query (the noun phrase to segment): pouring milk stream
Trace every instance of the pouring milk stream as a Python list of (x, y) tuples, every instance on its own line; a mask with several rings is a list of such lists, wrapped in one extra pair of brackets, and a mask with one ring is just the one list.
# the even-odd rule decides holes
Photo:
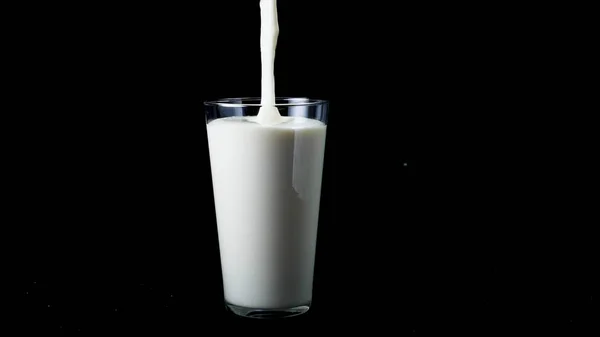
[(261, 124), (270, 125), (281, 123), (282, 119), (277, 108), (275, 106), (275, 89), (274, 68), (275, 54), (279, 32), (277, 9), (277, 4), (276, 0), (260, 0), (261, 26), (261, 34), (260, 38), (261, 60), (262, 67), (261, 76), (261, 106), (257, 118), (257, 122)]

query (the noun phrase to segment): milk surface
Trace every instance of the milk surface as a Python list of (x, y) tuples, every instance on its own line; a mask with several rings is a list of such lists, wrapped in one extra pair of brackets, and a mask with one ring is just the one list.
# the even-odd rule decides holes
[(207, 127), (225, 297), (229, 304), (252, 308), (275, 309), (310, 304), (311, 298), (322, 175), (326, 135), (326, 125), (320, 121), (299, 117), (280, 117), (283, 121), (275, 125), (264, 125), (258, 122), (256, 117), (230, 117), (210, 121)]

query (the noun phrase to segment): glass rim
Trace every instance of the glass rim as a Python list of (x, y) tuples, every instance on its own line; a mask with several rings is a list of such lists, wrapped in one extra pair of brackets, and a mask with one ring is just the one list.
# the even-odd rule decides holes
[[(214, 100), (204, 101), (204, 106), (240, 107), (258, 107), (262, 106), (260, 97), (240, 97), (238, 98), (225, 98)], [(307, 98), (308, 97), (276, 97), (276, 102), (275, 107), (304, 106), (315, 106), (328, 103), (328, 100)], [(278, 103), (277, 101), (284, 101)], [(256, 102), (254, 103), (248, 103), (250, 102)]]

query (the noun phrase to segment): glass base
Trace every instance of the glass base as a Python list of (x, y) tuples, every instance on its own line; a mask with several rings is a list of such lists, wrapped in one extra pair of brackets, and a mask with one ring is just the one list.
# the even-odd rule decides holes
[(271, 319), (284, 318), (296, 316), (306, 313), (310, 307), (310, 303), (307, 305), (302, 305), (289, 308), (264, 309), (256, 308), (248, 308), (234, 305), (226, 303), (226, 308), (233, 313), (239, 316), (251, 318), (266, 319)]

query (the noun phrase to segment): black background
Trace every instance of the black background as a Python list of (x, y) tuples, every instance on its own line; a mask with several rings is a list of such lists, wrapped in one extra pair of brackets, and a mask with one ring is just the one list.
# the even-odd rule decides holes
[(582, 260), (590, 246), (577, 240), (585, 231), (582, 223), (554, 208), (552, 218), (569, 223), (569, 229), (551, 230), (528, 195), (538, 184), (519, 185), (514, 179), (532, 177), (526, 168), (512, 166), (520, 156), (502, 147), (506, 140), (501, 115), (519, 93), (505, 81), (527, 81), (529, 73), (516, 71), (525, 43), (506, 37), (516, 19), (498, 19), (499, 9), (470, 8), (475, 14), (454, 5), (408, 5), (392, 2), (359, 2), (279, 1), (280, 34), (276, 58), (276, 95), (327, 99), (331, 102), (314, 289), (314, 302), (308, 314), (282, 321), (261, 321), (238, 318), (225, 312), (202, 101), (227, 97), (260, 95), (260, 18), (258, 1), (243, 1), (206, 1), (191, 5), (106, 5), (61, 8), (33, 6), (14, 12), (21, 19), (14, 27), (13, 69), (17, 74), (12, 89), (17, 99), (17, 135), (8, 145), (15, 159), (10, 161), (17, 187), (6, 207), (16, 213), (8, 225), (17, 229), (18, 331), (75, 334), (161, 331), (189, 335), (215, 327), (220, 331), (316, 331), (319, 323), (336, 330), (363, 328), (417, 334), (435, 331), (488, 333), (512, 329), (525, 323), (537, 330), (584, 331), (591, 327), (591, 268)]

